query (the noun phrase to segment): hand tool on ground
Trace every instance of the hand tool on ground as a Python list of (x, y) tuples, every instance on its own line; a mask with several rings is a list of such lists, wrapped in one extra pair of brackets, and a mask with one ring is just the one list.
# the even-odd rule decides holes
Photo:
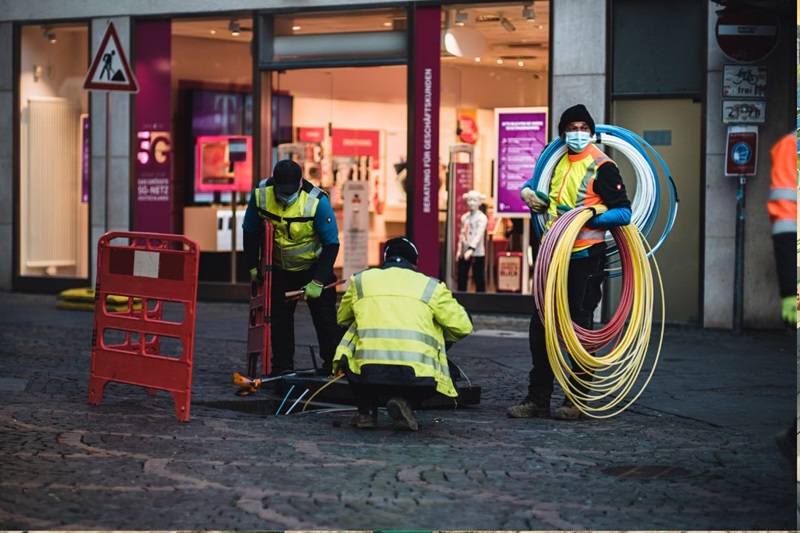
[(237, 373), (233, 373), (234, 384), (240, 388), (235, 394), (238, 396), (246, 396), (255, 393), (262, 384), (266, 383), (294, 375), (293, 373), (270, 377), (262, 379), (258, 378), (250, 378)]
[[(296, 300), (302, 298), (304, 293), (304, 289), (301, 289), (293, 291), (287, 291), (285, 294), (285, 301)], [(343, 279), (329, 284), (323, 287), (323, 290), (340, 285), (344, 284), (349, 280)]]

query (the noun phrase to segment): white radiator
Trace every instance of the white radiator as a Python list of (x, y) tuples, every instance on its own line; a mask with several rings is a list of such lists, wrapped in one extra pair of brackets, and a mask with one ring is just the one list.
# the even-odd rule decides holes
[(79, 229), (80, 184), (79, 163), (79, 142), (80, 110), (76, 103), (68, 99), (40, 97), (28, 99), (27, 122), (23, 118), (22, 184), (21, 191), (22, 223), (21, 257), (24, 270), (45, 268), (53, 275), (58, 267), (76, 267), (80, 240)]

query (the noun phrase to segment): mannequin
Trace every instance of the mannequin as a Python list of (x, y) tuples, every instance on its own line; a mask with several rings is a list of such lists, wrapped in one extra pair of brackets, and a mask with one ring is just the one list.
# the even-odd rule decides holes
[(485, 281), (484, 277), (485, 263), (485, 235), (487, 227), (488, 218), (480, 209), (481, 201), (485, 199), (485, 195), (475, 190), (471, 190), (463, 195), (469, 209), (461, 218), (460, 234), (457, 253), (458, 266), (457, 277), (457, 291), (466, 291), (467, 287), (470, 268), (472, 269), (472, 275), (476, 288), (476, 292), (485, 292)]

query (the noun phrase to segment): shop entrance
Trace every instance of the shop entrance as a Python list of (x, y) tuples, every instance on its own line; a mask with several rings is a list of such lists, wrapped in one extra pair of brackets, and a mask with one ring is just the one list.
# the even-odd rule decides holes
[(297, 161), (304, 170), (304, 178), (327, 192), (336, 216), (341, 247), (335, 266), (338, 278), (345, 279), (355, 272), (380, 264), (381, 245), (388, 239), (405, 233), (406, 208), (405, 177), (407, 122), (406, 66), (386, 66), (300, 69), (268, 72), (272, 86), (261, 90), (288, 105), (272, 105), (272, 124), (291, 126), (272, 127), (272, 163), (288, 158)]

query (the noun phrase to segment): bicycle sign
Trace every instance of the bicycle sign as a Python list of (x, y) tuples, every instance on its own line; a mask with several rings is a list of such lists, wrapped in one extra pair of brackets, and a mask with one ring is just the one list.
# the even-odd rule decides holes
[(724, 65), (723, 72), (722, 94), (726, 97), (758, 97), (765, 98), (767, 85), (767, 68), (763, 66), (729, 65)]
[(755, 100), (723, 100), (722, 105), (722, 122), (726, 124), (763, 124), (766, 120), (766, 102)]

